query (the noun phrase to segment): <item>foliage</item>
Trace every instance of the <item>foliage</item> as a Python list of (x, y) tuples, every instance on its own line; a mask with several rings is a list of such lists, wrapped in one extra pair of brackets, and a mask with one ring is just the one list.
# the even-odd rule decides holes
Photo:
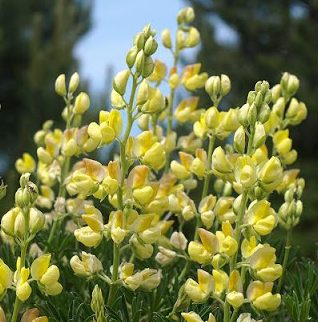
[[(1, 301), (0, 320), (47, 321), (144, 322), (148, 321), (227, 322), (282, 321), (303, 321), (316, 317), (318, 276), (316, 264), (304, 260), (291, 267), (295, 260), (291, 245), (293, 228), (299, 223), (303, 209), (302, 198), (305, 182), (299, 175), (299, 169), (288, 169), (298, 159), (288, 129), (299, 124), (307, 117), (307, 106), (294, 97), (299, 87), (299, 80), (295, 75), (284, 73), (279, 83), (271, 87), (267, 81), (258, 81), (241, 108), (219, 109), (220, 102), (231, 90), (231, 81), (227, 75), (208, 76), (199, 63), (187, 66), (180, 71), (179, 62), (183, 51), (200, 43), (200, 32), (192, 25), (195, 15), (192, 8), (184, 8), (177, 15), (178, 28), (173, 43), (169, 29), (162, 31), (162, 43), (173, 55), (174, 63), (168, 74), (164, 63), (153, 59), (158, 46), (155, 32), (149, 24), (135, 36), (133, 44), (126, 57), (127, 68), (114, 76), (110, 111), (101, 110), (97, 122), (82, 124), (83, 116), (90, 108), (90, 98), (86, 92), (78, 92), (81, 77), (75, 72), (67, 83), (65, 74), (59, 75), (55, 82), (55, 91), (65, 104), (62, 114), (64, 125), (61, 129), (52, 121), (46, 121), (33, 138), (37, 147), (37, 160), (26, 152), (15, 162), (16, 169), (21, 175), (13, 206), (1, 219), (0, 297)], [(97, 149), (117, 144), (119, 152), (106, 166), (91, 158)], [(203, 87), (210, 98), (213, 107), (202, 108), (195, 93)], [(174, 132), (177, 125), (190, 125), (190, 133), (180, 137)], [(183, 87), (190, 95), (177, 103), (176, 93)], [(133, 138), (131, 131), (137, 122), (142, 132)], [(275, 241), (274, 229), (284, 236), (282, 244)], [(163, 82), (168, 82), (168, 94), (163, 94)], [(4, 196), (6, 188), (3, 183), (0, 187), (0, 197)], [(275, 196), (275, 206), (270, 202)]]
[[(60, 112), (57, 108), (59, 101), (52, 91), (52, 80), (61, 72), (70, 72), (78, 69), (78, 64), (74, 56), (74, 48), (79, 39), (88, 31), (90, 24), (91, 1), (65, 0), (52, 1), (48, 0), (39, 1), (35, 0), (26, 1), (22, 0), (2, 0), (0, 4), (0, 98), (2, 109), (1, 115), (3, 131), (1, 145), (1, 159), (2, 175), (9, 181), (17, 182), (17, 177), (11, 169), (15, 160), (25, 149), (33, 153), (32, 137), (29, 133), (34, 133), (46, 119), (54, 119), (58, 121)], [(9, 194), (13, 195), (16, 185), (12, 184), (9, 188)]]

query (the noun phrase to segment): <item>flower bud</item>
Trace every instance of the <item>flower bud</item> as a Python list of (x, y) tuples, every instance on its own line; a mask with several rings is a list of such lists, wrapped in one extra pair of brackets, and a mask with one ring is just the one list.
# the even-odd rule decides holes
[(111, 103), (113, 107), (117, 109), (121, 109), (125, 107), (125, 101), (124, 101), (122, 96), (119, 94), (113, 89), (111, 92)]
[(205, 89), (209, 96), (212, 97), (216, 97), (220, 94), (221, 86), (221, 80), (219, 76), (212, 76), (210, 77), (209, 77), (205, 84)]
[(135, 46), (131, 48), (128, 52), (126, 56), (126, 62), (128, 67), (131, 68), (134, 66), (138, 52), (138, 48)]
[(277, 102), (279, 98), (281, 98), (282, 95), (281, 90), (281, 86), (280, 84), (276, 84), (271, 90), (272, 96), (272, 100), (275, 104)]
[(221, 75), (220, 83), (221, 87), (220, 89), (220, 93), (222, 97), (226, 96), (230, 91), (231, 89), (231, 82), (228, 76), (224, 74)]
[(238, 309), (244, 302), (244, 296), (241, 292), (233, 291), (226, 295), (226, 300), (230, 305), (236, 309)]
[(244, 104), (239, 110), (238, 114), (238, 118), (239, 122), (242, 126), (247, 127), (249, 123), (248, 119), (249, 105), (250, 104)]
[(236, 131), (234, 135), (234, 143), (233, 141), (234, 148), (237, 152), (243, 154), (245, 150), (245, 131), (243, 126), (240, 126)]
[(122, 96), (125, 94), (127, 84), (130, 74), (130, 70), (127, 69), (120, 72), (114, 77), (113, 82), (113, 86), (114, 90)]
[(135, 235), (134, 235), (130, 238), (129, 242), (136, 256), (141, 259), (146, 259), (150, 258), (153, 252), (153, 246), (150, 244), (146, 244), (139, 240), (137, 236)]
[(88, 277), (93, 275), (97, 273), (103, 269), (102, 264), (96, 256), (92, 254), (87, 253), (83, 251), (81, 255), (81, 259), (76, 255), (71, 258), (70, 263), (71, 267), (76, 275), (83, 277)]
[(280, 83), (283, 90), (289, 97), (293, 96), (297, 91), (299, 87), (299, 80), (296, 76), (285, 72), (282, 77)]
[(255, 124), (257, 117), (257, 108), (255, 104), (253, 102), (249, 107), (248, 109), (247, 118), (249, 124), (251, 125)]
[(292, 98), (286, 113), (286, 118), (292, 126), (293, 125), (297, 125), (301, 123), (302, 121), (306, 119), (307, 115), (307, 110), (306, 106), (303, 102), (299, 102), (294, 98)]
[(203, 321), (200, 316), (196, 313), (192, 311), (191, 312), (185, 313), (181, 313), (181, 315), (186, 322), (203, 322)]
[(7, 187), (4, 183), (1, 177), (0, 178), (0, 200), (4, 198), (6, 195)]
[(76, 71), (71, 77), (70, 81), (69, 82), (69, 91), (70, 93), (74, 93), (77, 90), (80, 80), (79, 74)]
[(176, 39), (176, 45), (178, 50), (181, 50), (185, 48), (187, 43), (185, 32), (179, 29), (177, 32)]
[(256, 122), (255, 127), (255, 131), (253, 139), (253, 145), (254, 149), (256, 149), (260, 147), (265, 143), (266, 139), (266, 135), (264, 127), (262, 123), (260, 122)]
[(172, 47), (172, 42), (170, 33), (169, 29), (165, 29), (162, 31), (161, 38), (162, 42), (164, 46), (165, 47), (171, 49)]
[(30, 211), (30, 230), (31, 234), (35, 234), (41, 230), (44, 226), (45, 222), (45, 217), (42, 212), (35, 208), (31, 208)]
[(88, 95), (84, 92), (82, 92), (76, 97), (74, 106), (73, 111), (76, 114), (81, 114), (85, 113), (88, 109), (90, 105), (90, 99)]
[(153, 55), (156, 51), (158, 46), (157, 42), (151, 35), (147, 40), (144, 47), (144, 51), (145, 55), (149, 56)]
[(190, 27), (187, 40), (187, 46), (191, 48), (197, 46), (200, 42), (200, 34), (198, 30), (194, 27)]
[(185, 250), (187, 246), (187, 242), (188, 242), (186, 238), (182, 232), (173, 232), (170, 238), (170, 243), (176, 248), (181, 250)]
[(140, 33), (137, 33), (134, 39), (134, 45), (138, 48), (136, 49), (141, 50), (144, 46), (145, 40), (145, 36), (143, 32), (138, 32)]
[(146, 56), (144, 62), (143, 66), (142, 73), (141, 73), (144, 78), (146, 78), (148, 77), (153, 73), (155, 65), (152, 58), (150, 56)]
[(66, 87), (65, 78), (65, 74), (62, 74), (58, 76), (55, 82), (55, 91), (58, 95), (63, 96), (67, 95), (66, 94)]
[(208, 128), (212, 130), (216, 128), (219, 124), (219, 120), (218, 115), (219, 117), (219, 112), (215, 106), (211, 107), (207, 110), (206, 111), (204, 115), (204, 120), (205, 124)]
[(136, 58), (136, 63), (135, 61), (136, 67), (136, 72), (140, 75), (143, 69), (145, 58), (145, 56), (143, 50), (140, 50), (137, 55)]
[(147, 81), (147, 80), (144, 79), (141, 83), (139, 87), (137, 95), (136, 102), (137, 105), (141, 105), (145, 104), (148, 99), (149, 95), (149, 85)]

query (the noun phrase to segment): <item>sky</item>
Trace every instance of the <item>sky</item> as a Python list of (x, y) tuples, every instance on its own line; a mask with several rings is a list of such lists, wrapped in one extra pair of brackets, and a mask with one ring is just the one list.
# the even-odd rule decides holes
[[(180, 0), (95, 0), (92, 15), (92, 28), (80, 41), (75, 50), (75, 54), (80, 62), (80, 73), (82, 77), (88, 80), (91, 91), (101, 91), (105, 86), (107, 67), (112, 66), (114, 73), (126, 68), (125, 59), (127, 51), (131, 48), (134, 35), (141, 30), (146, 24), (151, 23), (152, 27), (157, 30), (157, 34), (159, 38), (162, 30), (167, 27), (173, 32), (176, 30), (176, 15), (179, 10), (185, 6), (185, 1)], [(169, 64), (171, 61), (171, 55), (169, 51), (160, 45), (155, 57), (165, 61)]]

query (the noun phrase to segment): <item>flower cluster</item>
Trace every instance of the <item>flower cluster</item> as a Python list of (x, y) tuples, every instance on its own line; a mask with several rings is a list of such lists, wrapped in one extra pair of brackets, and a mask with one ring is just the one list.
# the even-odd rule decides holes
[[(259, 81), (248, 94), (244, 106), (227, 109), (225, 96), (231, 91), (231, 81), (227, 75), (209, 76), (197, 63), (180, 68), (180, 55), (184, 50), (197, 46), (200, 41), (199, 31), (191, 24), (195, 17), (193, 8), (184, 8), (178, 14), (175, 41), (167, 28), (162, 33), (162, 44), (171, 51), (175, 62), (170, 69), (162, 62), (153, 58), (158, 46), (155, 32), (149, 24), (135, 36), (132, 47), (126, 55), (127, 68), (114, 75), (111, 94), (111, 108), (100, 111), (98, 120), (82, 126), (83, 115), (90, 107), (90, 97), (84, 92), (76, 93), (80, 81), (78, 73), (72, 75), (67, 86), (64, 74), (56, 78), (55, 91), (66, 102), (62, 115), (65, 122), (65, 129), (54, 128), (53, 121), (47, 121), (34, 137), (37, 148), (37, 161), (27, 152), (16, 163), (17, 172), (22, 173), (14, 207), (2, 217), (1, 230), (3, 239), (19, 246), (21, 251), (15, 274), (1, 259), (0, 264), (0, 296), (12, 287), (17, 293), (12, 322), (16, 321), (22, 303), (30, 297), (32, 291), (30, 283), (36, 281), (38, 289), (45, 295), (57, 295), (63, 290), (59, 280), (60, 272), (56, 265), (50, 265), (51, 255), (47, 253), (62, 234), (72, 233), (74, 245), (71, 258), (63, 257), (62, 265), (70, 266), (75, 275), (83, 279), (104, 282), (106, 291), (96, 285), (92, 295), (91, 306), (97, 321), (102, 321), (106, 313), (103, 295), (107, 293), (107, 306), (113, 308), (119, 289), (126, 288), (131, 292), (153, 292), (160, 284), (166, 268), (176, 269), (181, 287), (167, 316), (173, 320), (182, 318), (189, 322), (201, 322), (205, 319), (197, 313), (186, 309), (189, 304), (214, 304), (225, 322), (236, 321), (255, 321), (279, 309), (282, 300), (280, 292), (291, 240), (290, 235), (293, 228), (299, 221), (303, 208), (301, 198), (305, 184), (297, 169), (286, 169), (297, 160), (297, 151), (293, 148), (289, 128), (300, 123), (307, 117), (306, 105), (294, 98), (300, 84), (296, 76), (284, 72), (279, 84), (272, 87), (265, 81)], [(283, 264), (279, 263), (275, 248), (271, 244), (271, 233), (279, 225), (288, 232)], [(33, 249), (43, 254), (32, 260), (28, 250), (31, 242), (41, 230), (48, 230), (47, 242), (43, 251), (33, 244)], [(118, 153), (105, 164), (93, 159), (94, 152), (111, 144)], [(203, 88), (211, 100), (211, 107), (204, 108), (195, 92)], [(270, 200), (273, 193), (284, 196), (284, 201), (279, 209), (275, 209)], [(176, 91), (181, 90), (189, 95), (176, 103)], [(219, 321), (212, 311), (207, 316), (207, 322)], [(141, 131), (134, 137), (131, 130), (136, 122)], [(38, 311), (28, 312), (36, 317), (33, 321), (42, 321)], [(31, 172), (37, 178), (36, 185), (29, 180)], [(102, 254), (97, 250), (103, 247), (113, 250)], [(78, 244), (84, 249), (80, 253)]]

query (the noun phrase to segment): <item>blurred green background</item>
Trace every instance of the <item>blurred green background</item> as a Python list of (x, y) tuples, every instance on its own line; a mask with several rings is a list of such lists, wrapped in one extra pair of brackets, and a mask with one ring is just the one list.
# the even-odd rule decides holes
[[(272, 84), (277, 83), (283, 71), (294, 73), (300, 78), (301, 87), (297, 97), (308, 105), (309, 116), (303, 124), (292, 131), (299, 157), (297, 165), (301, 170), (307, 184), (303, 199), (305, 208), (301, 223), (294, 234), (294, 243), (300, 245), (303, 254), (314, 256), (318, 239), (318, 224), (316, 211), (318, 207), (318, 110), (317, 106), (318, 98), (318, 1), (284, 0), (235, 0), (168, 0), (158, 1), (138, 0), (134, 1), (126, 0), (40, 0), (0, 0), (0, 101), (2, 108), (0, 115), (1, 128), (0, 153), (0, 173), (9, 187), (8, 197), (0, 203), (0, 215), (11, 205), (12, 193), (16, 187), (17, 175), (14, 169), (14, 162), (23, 152), (29, 151), (35, 156), (35, 148), (32, 142), (34, 132), (48, 119), (59, 120), (62, 105), (53, 90), (55, 77), (61, 73), (69, 74), (77, 70), (81, 70), (82, 87), (88, 88), (96, 109), (92, 109), (93, 114), (102, 106), (107, 106), (108, 91), (112, 73), (124, 67), (125, 53), (130, 46), (133, 35), (149, 21), (160, 32), (165, 26), (175, 30), (174, 17), (179, 9), (187, 5), (193, 6), (196, 12), (195, 24), (201, 32), (202, 44), (198, 50), (193, 50), (184, 57), (184, 63), (199, 61), (210, 75), (224, 73), (231, 77), (233, 89), (227, 103), (237, 106), (245, 101), (247, 92), (251, 89), (257, 80), (267, 80)], [(157, 54), (165, 61), (169, 54), (161, 48)]]

